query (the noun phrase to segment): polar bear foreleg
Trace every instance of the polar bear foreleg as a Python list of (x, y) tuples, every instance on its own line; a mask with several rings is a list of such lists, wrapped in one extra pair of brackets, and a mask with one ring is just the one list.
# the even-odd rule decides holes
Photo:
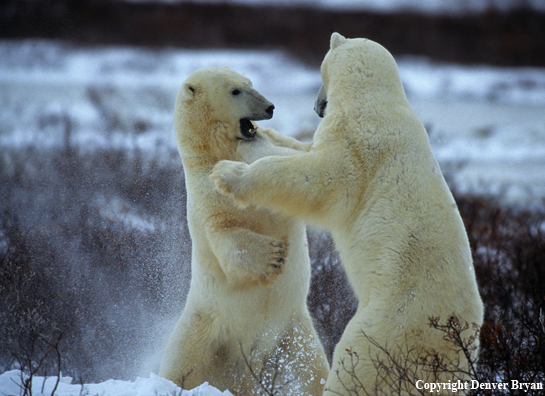
[(224, 221), (207, 226), (207, 236), (213, 252), (230, 284), (234, 286), (246, 287), (257, 284), (268, 284), (272, 282), (282, 273), (289, 246), (287, 241), (281, 240), (252, 231), (247, 228), (234, 225), (232, 220)]
[[(268, 128), (269, 129), (259, 129), (263, 135), (267, 136), (273, 143), (275, 145), (279, 147), (289, 148), (295, 150), (304, 152), (308, 152), (313, 144), (311, 143), (303, 143), (294, 138), (280, 134), (272, 129)], [(282, 153), (277, 155), (283, 155)]]
[(237, 147), (237, 152), (240, 156), (242, 161), (249, 164), (267, 156), (287, 156), (298, 155), (306, 152), (310, 149), (311, 143), (304, 144), (293, 138), (286, 136), (280, 134), (271, 129), (263, 129), (259, 128), (257, 134), (256, 138), (250, 141), (240, 141)]
[(320, 223), (330, 211), (330, 205), (339, 201), (339, 191), (344, 191), (339, 185), (343, 180), (338, 169), (340, 165), (326, 156), (310, 152), (299, 155), (286, 157), (282, 156), (265, 157), (249, 165), (241, 162), (227, 161), (221, 161), (216, 164), (210, 177), (215, 183), (218, 190), (223, 194), (231, 197), (241, 206), (255, 204), (268, 207), (290, 216), (302, 218), (308, 221)]

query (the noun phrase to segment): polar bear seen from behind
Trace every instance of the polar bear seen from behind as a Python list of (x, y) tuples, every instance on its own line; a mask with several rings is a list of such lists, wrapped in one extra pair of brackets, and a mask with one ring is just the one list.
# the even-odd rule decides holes
[[(430, 326), (429, 317), (438, 317), (441, 324), (456, 316), (461, 322), (483, 324), (483, 307), (477, 286), (468, 239), (456, 204), (433, 155), (425, 129), (408, 104), (395, 61), (389, 52), (377, 43), (364, 39), (347, 39), (335, 33), (321, 68), (323, 85), (319, 93), (315, 109), (323, 118), (315, 134), (310, 152), (288, 158), (272, 157), (263, 158), (249, 165), (241, 162), (222, 161), (216, 167), (212, 176), (219, 190), (232, 197), (241, 205), (256, 204), (292, 216), (296, 216), (324, 227), (331, 232), (350, 283), (358, 300), (358, 308), (335, 349), (325, 394), (349, 394), (348, 390), (358, 389), (361, 394), (393, 394), (392, 384), (414, 392), (415, 382), (409, 381), (394, 384), (374, 365), (381, 360), (391, 372), (396, 371), (383, 351), (388, 349), (399, 362), (416, 361), (418, 354), (438, 353), (443, 359), (465, 369), (469, 362), (454, 344), (444, 339), (444, 333)], [(446, 382), (456, 378), (447, 372), (425, 373), (425, 368), (415, 364), (415, 376), (427, 382)], [(465, 341), (471, 341), (473, 332), (469, 329), (461, 333)], [(478, 353), (474, 348), (472, 358)]]
[(218, 193), (209, 179), (213, 166), (222, 159), (251, 162), (266, 155), (297, 155), (309, 148), (296, 140), (256, 126), (252, 121), (272, 118), (274, 106), (253, 88), (250, 80), (227, 68), (204, 68), (194, 72), (180, 88), (175, 106), (175, 134), (185, 173), (187, 196), (187, 216), (192, 245), (192, 278), (184, 310), (172, 334), (161, 363), (160, 375), (190, 389), (206, 381), (221, 390), (228, 389), (237, 395), (258, 394), (256, 385), (244, 360), (244, 354), (257, 374), (263, 373), (265, 382), (273, 380), (275, 363), (279, 365), (277, 386), (291, 380), (283, 389), (284, 394), (318, 395), (322, 393), (329, 368), (323, 349), (314, 329), (306, 304), (310, 280), (310, 266), (305, 225), (303, 221), (276, 214), (265, 208), (250, 207), (241, 209), (229, 198)]

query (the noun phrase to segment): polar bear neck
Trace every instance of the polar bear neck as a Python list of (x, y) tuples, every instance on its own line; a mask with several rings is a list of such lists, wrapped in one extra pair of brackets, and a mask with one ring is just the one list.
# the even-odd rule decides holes
[(232, 125), (226, 122), (214, 121), (206, 109), (200, 108), (196, 115), (194, 111), (180, 107), (176, 111), (175, 127), (177, 144), (185, 168), (212, 168), (215, 164), (221, 160), (232, 160), (239, 161), (240, 157), (236, 151), (237, 144), (230, 138), (229, 130), (238, 128), (238, 125)]
[(225, 160), (240, 161), (242, 157), (236, 152), (237, 145), (224, 130), (234, 129), (230, 124), (218, 122), (210, 126), (211, 127), (200, 134), (191, 130), (191, 135), (182, 138), (183, 143), (178, 145), (183, 162), (185, 167), (200, 168), (212, 168), (218, 161)]

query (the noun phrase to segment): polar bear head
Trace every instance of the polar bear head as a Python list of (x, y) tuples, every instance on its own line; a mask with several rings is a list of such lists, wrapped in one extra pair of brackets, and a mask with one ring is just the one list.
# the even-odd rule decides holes
[(337, 33), (333, 33), (330, 42), (330, 49), (326, 55), (322, 64), (321, 69), (323, 84), (319, 91), (314, 108), (319, 117), (324, 117), (329, 102), (334, 98), (338, 100), (349, 98), (363, 100), (368, 104), (390, 103), (401, 100), (405, 103), (406, 99), (396, 63), (392, 55), (383, 47), (379, 44), (370, 40), (361, 38), (348, 39)]
[(209, 133), (221, 125), (222, 134), (228, 133), (227, 138), (250, 140), (256, 136), (256, 127), (251, 121), (270, 119), (273, 115), (274, 105), (254, 89), (250, 80), (243, 76), (227, 68), (209, 67), (194, 71), (183, 84), (179, 92), (177, 102), (177, 112), (181, 113), (185, 121), (193, 125), (189, 133)]

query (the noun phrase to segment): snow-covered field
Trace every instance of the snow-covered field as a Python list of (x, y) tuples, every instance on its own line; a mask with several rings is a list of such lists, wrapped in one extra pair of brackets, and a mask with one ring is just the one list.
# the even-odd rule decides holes
[[(134, 381), (110, 380), (96, 384), (77, 384), (69, 377), (34, 377), (28, 395), (41, 396), (49, 396), (53, 394), (57, 396), (79, 396), (83, 395), (94, 396), (233, 396), (229, 391), (222, 392), (206, 383), (189, 391), (181, 389), (171, 382), (152, 373), (149, 378), (138, 378)], [(23, 381), (29, 377), (21, 376), (20, 370), (11, 370), (0, 375), (0, 396), (14, 396), (22, 394)]]
[[(82, 48), (49, 41), (0, 41), (0, 147), (44, 147), (64, 144), (67, 140), (80, 150), (96, 150), (102, 148), (138, 149), (157, 153), (175, 149), (172, 114), (176, 94), (180, 85), (193, 70), (207, 66), (227, 66), (249, 77), (256, 88), (276, 105), (274, 119), (261, 123), (288, 135), (309, 139), (320, 120), (313, 111), (313, 103), (321, 82), (318, 68), (311, 68), (280, 52), (270, 51), (218, 51), (163, 49), (154, 50), (123, 47)], [(545, 197), (545, 68), (503, 68), (438, 64), (419, 58), (399, 58), (398, 65), (411, 104), (428, 130), (435, 155), (454, 188), (463, 193), (490, 194), (510, 203), (542, 205)]]
[[(256, 88), (276, 105), (274, 119), (260, 124), (302, 139), (310, 139), (320, 120), (313, 111), (314, 100), (321, 83), (319, 70), (305, 65), (277, 51), (215, 51), (168, 49), (141, 49), (126, 47), (75, 47), (61, 42), (38, 40), (20, 41), (0, 41), (0, 167), (10, 167), (9, 158), (2, 155), (2, 148), (16, 149), (54, 147), (68, 144), (81, 152), (115, 148), (144, 151), (159, 158), (176, 150), (173, 134), (173, 107), (178, 87), (193, 70), (207, 66), (227, 66), (249, 77)], [(545, 196), (545, 69), (527, 68), (502, 68), (437, 64), (422, 58), (399, 58), (398, 63), (411, 105), (429, 131), (433, 150), (452, 186), (461, 192), (491, 195), (509, 203), (544, 206)], [(224, 394), (207, 385), (184, 393), (172, 383), (152, 375), (132, 381), (111, 380), (99, 384), (73, 385), (68, 377), (62, 377), (55, 395), (200, 395), (204, 396)], [(0, 394), (16, 395), (20, 393), (21, 376), (19, 371), (8, 371), (0, 376)], [(36, 377), (33, 386), (32, 395), (50, 395), (57, 378)]]

